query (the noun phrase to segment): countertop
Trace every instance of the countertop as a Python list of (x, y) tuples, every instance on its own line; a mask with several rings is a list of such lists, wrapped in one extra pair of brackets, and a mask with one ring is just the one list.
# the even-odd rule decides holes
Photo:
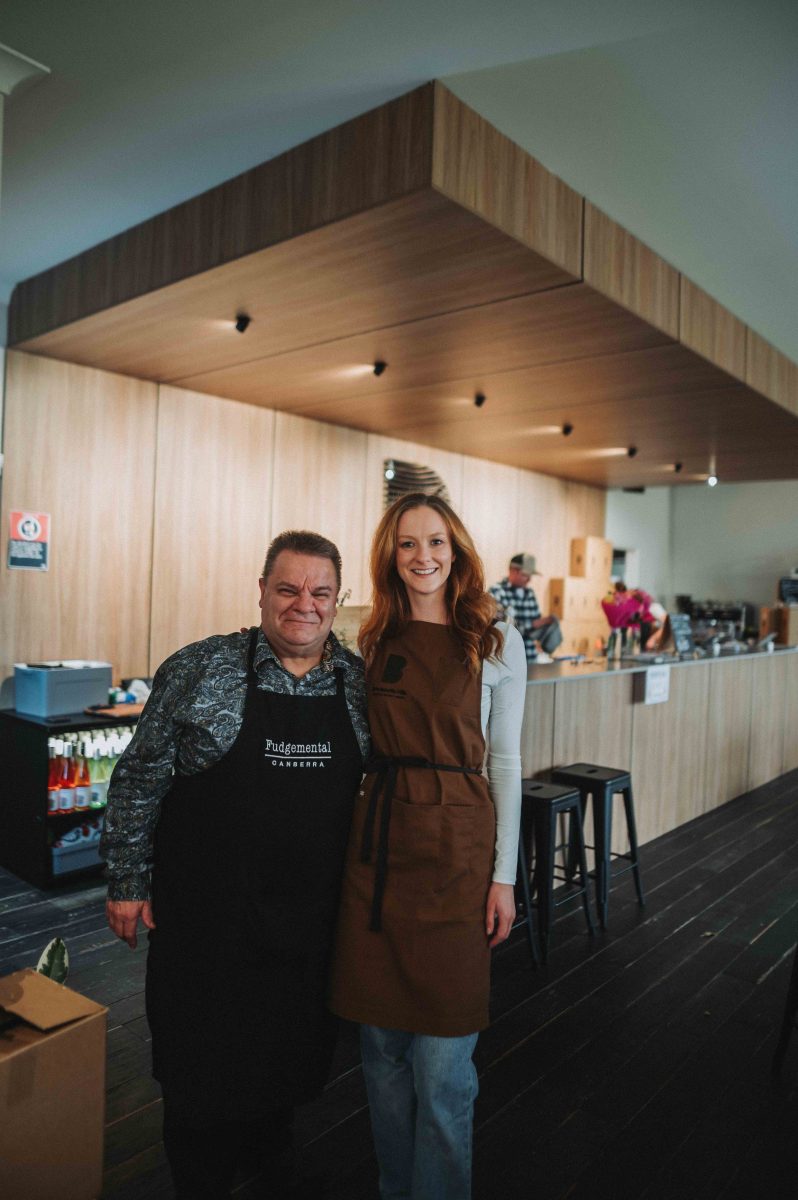
[(770, 651), (755, 651), (698, 658), (664, 654), (653, 661), (638, 661), (634, 657), (610, 661), (599, 657), (580, 660), (557, 660), (547, 664), (532, 663), (528, 666), (527, 685), (565, 681), (605, 675), (636, 673), (657, 665), (688, 666), (767, 658), (786, 653), (798, 653), (798, 647), (777, 647)]

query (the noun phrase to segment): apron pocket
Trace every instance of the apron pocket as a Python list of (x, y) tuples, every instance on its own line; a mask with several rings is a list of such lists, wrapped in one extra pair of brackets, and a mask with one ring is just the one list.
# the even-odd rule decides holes
[(435, 889), (436, 893), (441, 893), (448, 889), (457, 890), (455, 885), (472, 871), (476, 817), (479, 810), (473, 806), (461, 805), (445, 805), (440, 808), (441, 822), (440, 850), (438, 861), (437, 879)]

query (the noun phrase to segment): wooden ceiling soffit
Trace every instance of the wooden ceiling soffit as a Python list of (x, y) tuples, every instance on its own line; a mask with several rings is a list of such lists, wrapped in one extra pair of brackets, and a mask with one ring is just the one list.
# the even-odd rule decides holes
[[(367, 367), (376, 357), (392, 358), (389, 385), (398, 392), (497, 376), (561, 363), (578, 373), (591, 361), (622, 355), (642, 397), (668, 394), (667, 382), (639, 377), (640, 355), (678, 347), (682, 368), (701, 392), (702, 363), (717, 376), (707, 389), (746, 384), (798, 419), (798, 368), (626, 230), (566, 185), (436, 82), (353, 119), (16, 287), (10, 304), (10, 342), (20, 349), (244, 400), (311, 413), (326, 405), (329, 418), (357, 425), (331, 412), (353, 401), (362, 410), (364, 390), (375, 385)], [(236, 313), (244, 308), (254, 319), (244, 338), (231, 328)], [(508, 409), (522, 410), (527, 399), (507, 393)], [(360, 376), (326, 375), (349, 367), (360, 369)], [(569, 467), (568, 478), (587, 478)]]
[[(416, 192), (134, 299), (26, 341), (20, 348), (157, 381), (192, 386), (187, 379), (196, 375), (218, 373), (219, 386), (226, 370), (241, 371), (261, 382), (273, 356), (329, 346), (372, 329), (394, 334), (424, 319), (540, 292), (556, 297), (570, 279), (561, 269), (434, 190)], [(253, 317), (244, 337), (234, 331), (233, 317), (242, 309)], [(230, 398), (250, 399), (249, 395), (230, 390)]]
[(435, 188), (563, 269), (559, 282), (581, 277), (582, 198), (460, 102), (440, 84), (430, 83), (329, 131), (17, 285), (12, 296), (9, 317), (9, 342), (23, 349), (42, 334), (349, 217), (370, 210), (417, 191)]

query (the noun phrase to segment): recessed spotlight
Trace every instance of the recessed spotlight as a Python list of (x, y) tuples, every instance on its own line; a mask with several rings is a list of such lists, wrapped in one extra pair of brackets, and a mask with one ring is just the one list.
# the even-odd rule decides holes
[(238, 332), (243, 334), (247, 329), (251, 322), (251, 318), (248, 314), (241, 312), (236, 315), (235, 324), (235, 328)]
[(573, 425), (569, 422), (565, 422), (562, 426), (562, 434), (566, 437), (570, 436), (573, 431)]
[(373, 373), (376, 377), (380, 377), (385, 371), (388, 364), (384, 361), (378, 360), (374, 362), (373, 369)]
[(676, 462), (673, 467), (674, 473), (681, 473), (683, 465), (682, 462)]
[(707, 478), (706, 482), (709, 487), (715, 487), (718, 483), (718, 478), (715, 474), (710, 474)]
[(633, 458), (637, 455), (638, 451), (636, 446), (632, 445), (627, 448), (627, 455), (629, 458)]
[(479, 408), (483, 406), (486, 400), (485, 394), (481, 392), (477, 392), (474, 397), (474, 405)]

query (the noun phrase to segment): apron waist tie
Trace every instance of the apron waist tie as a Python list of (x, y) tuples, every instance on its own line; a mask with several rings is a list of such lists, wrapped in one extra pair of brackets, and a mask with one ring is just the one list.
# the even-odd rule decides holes
[(370, 863), (372, 854), (377, 807), (381, 794), (383, 798), (376, 859), (374, 888), (369, 929), (374, 932), (381, 932), (381, 911), (387, 876), (389, 833), (392, 803), (399, 768), (414, 768), (481, 776), (481, 768), (436, 763), (423, 757), (409, 756), (372, 756), (364, 765), (364, 773), (378, 775), (371, 793), (364, 824), (360, 855), (361, 862)]

